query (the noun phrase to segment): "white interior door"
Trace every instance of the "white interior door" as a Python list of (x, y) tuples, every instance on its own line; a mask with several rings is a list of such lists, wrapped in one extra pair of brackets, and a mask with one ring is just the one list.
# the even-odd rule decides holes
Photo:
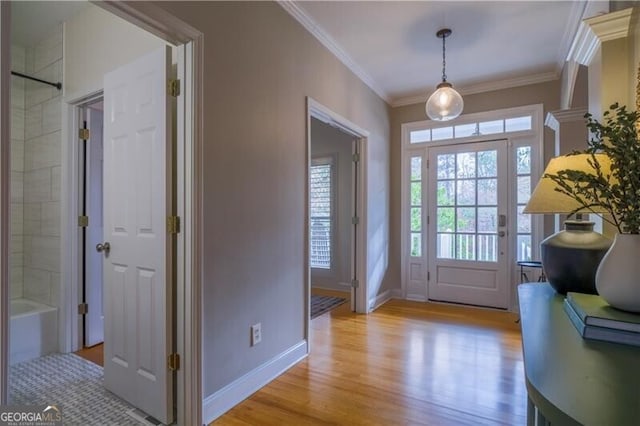
[(170, 110), (167, 95), (167, 82), (170, 63), (170, 50), (162, 48), (104, 75), (104, 240), (110, 244), (110, 250), (104, 250), (105, 330), (104, 363), (104, 387), (167, 425), (173, 420), (173, 375), (168, 371), (167, 358), (172, 347), (171, 293), (171, 247), (166, 228), (166, 220), (171, 211), (171, 200), (168, 194), (171, 187)]
[(429, 148), (428, 189), (429, 274), (428, 289), (429, 299), (502, 308), (508, 308), (507, 201), (508, 193), (507, 140), (496, 141)]
[(87, 187), (85, 193), (86, 211), (90, 221), (86, 230), (85, 253), (86, 274), (85, 279), (85, 300), (89, 308), (85, 317), (84, 334), (84, 346), (93, 346), (104, 341), (103, 278), (103, 256), (94, 248), (103, 241), (103, 114), (101, 110), (88, 107), (86, 111), (86, 122), (91, 134), (86, 144), (86, 183)]

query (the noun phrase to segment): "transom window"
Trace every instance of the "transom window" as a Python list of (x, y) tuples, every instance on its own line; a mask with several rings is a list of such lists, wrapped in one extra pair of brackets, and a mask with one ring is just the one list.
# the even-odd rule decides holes
[(463, 124), (440, 127), (433, 127), (429, 129), (425, 129), (410, 131), (409, 140), (411, 144), (472, 137), (491, 135), (495, 135), (505, 133), (532, 130), (532, 115), (525, 115), (516, 117), (496, 120), (472, 122)]

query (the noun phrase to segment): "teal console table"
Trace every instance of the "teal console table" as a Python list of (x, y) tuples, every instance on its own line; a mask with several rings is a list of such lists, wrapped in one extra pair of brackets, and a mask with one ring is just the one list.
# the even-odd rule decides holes
[(518, 287), (525, 375), (528, 395), (527, 426), (542, 425), (562, 426), (566, 425), (623, 426), (640, 426), (640, 348), (612, 343), (586, 340), (581, 337), (568, 318), (562, 307), (564, 297), (553, 290), (548, 283), (526, 283)]

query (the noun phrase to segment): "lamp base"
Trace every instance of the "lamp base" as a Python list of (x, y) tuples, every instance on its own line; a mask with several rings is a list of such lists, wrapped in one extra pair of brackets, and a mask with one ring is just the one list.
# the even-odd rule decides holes
[(592, 294), (597, 294), (595, 283), (596, 272), (600, 262), (612, 244), (611, 240), (592, 230), (595, 223), (584, 221), (565, 221), (565, 230), (561, 231), (546, 238), (541, 244), (542, 265), (550, 285), (559, 293), (576, 292)]

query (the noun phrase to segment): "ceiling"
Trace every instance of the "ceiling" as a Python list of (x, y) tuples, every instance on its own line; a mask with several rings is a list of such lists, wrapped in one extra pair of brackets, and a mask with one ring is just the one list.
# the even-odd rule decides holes
[(424, 101), (442, 79), (442, 42), (434, 35), (439, 29), (447, 27), (454, 31), (446, 40), (446, 78), (463, 94), (474, 93), (558, 79), (575, 33), (582, 19), (608, 10), (608, 2), (588, 2), (582, 1), (300, 1), (279, 3), (287, 10), (366, 83), (388, 102), (395, 106)]
[(55, 27), (63, 22), (68, 20), (81, 10), (85, 8), (89, 5), (88, 1), (11, 1), (11, 27), (12, 43), (24, 47), (29, 47), (40, 41), (52, 31)]

